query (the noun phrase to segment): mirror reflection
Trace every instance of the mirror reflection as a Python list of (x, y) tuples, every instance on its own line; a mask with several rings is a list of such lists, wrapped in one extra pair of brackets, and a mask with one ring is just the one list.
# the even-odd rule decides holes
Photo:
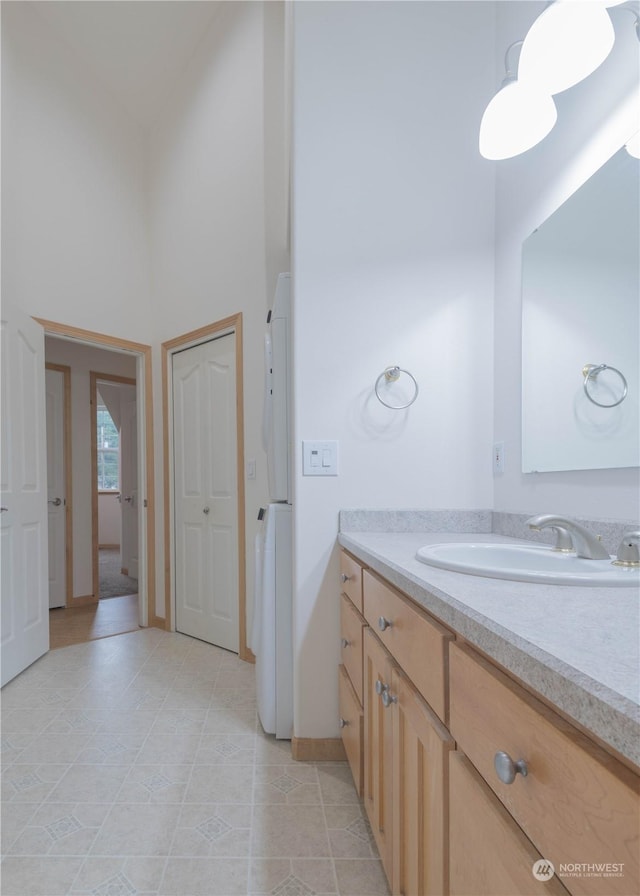
[(640, 294), (640, 162), (621, 149), (523, 243), (523, 393), (522, 398), (523, 472), (531, 472), (628, 467), (640, 465), (639, 374)]

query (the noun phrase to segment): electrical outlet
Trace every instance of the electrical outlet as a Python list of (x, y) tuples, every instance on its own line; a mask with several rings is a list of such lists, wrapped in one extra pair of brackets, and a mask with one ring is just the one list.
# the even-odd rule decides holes
[(494, 474), (503, 474), (505, 469), (504, 462), (504, 441), (494, 443), (493, 450), (493, 470)]

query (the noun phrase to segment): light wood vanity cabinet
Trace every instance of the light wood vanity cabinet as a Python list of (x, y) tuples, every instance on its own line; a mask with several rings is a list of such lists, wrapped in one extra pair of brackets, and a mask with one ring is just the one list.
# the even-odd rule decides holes
[(364, 723), (363, 702), (363, 632), (366, 622), (361, 614), (362, 606), (362, 568), (355, 559), (343, 551), (340, 557), (340, 580), (341, 586), (340, 607), (341, 631), (341, 663), (339, 671), (339, 721), (343, 743), (358, 794), (362, 799), (364, 778), (363, 751), (363, 727)]
[[(556, 896), (630, 896), (640, 892), (638, 775), (593, 742), (396, 589), (343, 553), (342, 574), (349, 574), (350, 593), (361, 601), (359, 609), (343, 589), (342, 638), (360, 642), (362, 659), (361, 694), (353, 684), (358, 681), (357, 651), (344, 647), (340, 678), (341, 713), (360, 713), (361, 725), (342, 728), (345, 747), (394, 896), (525, 896), (546, 893)], [(563, 875), (540, 882), (533, 877), (533, 864), (541, 859), (552, 862)], [(598, 863), (622, 866), (622, 873), (603, 876), (578, 867)], [(510, 783), (501, 782), (493, 762), (497, 752), (504, 753), (501, 773)]]

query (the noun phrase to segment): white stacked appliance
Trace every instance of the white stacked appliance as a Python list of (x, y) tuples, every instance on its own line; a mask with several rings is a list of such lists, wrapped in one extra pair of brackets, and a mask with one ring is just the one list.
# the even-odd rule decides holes
[(292, 519), (290, 407), (291, 320), (290, 275), (282, 272), (278, 277), (273, 306), (267, 318), (268, 329), (265, 338), (265, 388), (263, 418), (263, 447), (267, 454), (270, 504), (259, 512), (263, 527), (256, 540), (256, 555), (255, 570), (256, 582), (251, 645), (256, 657), (256, 681), (258, 714), (264, 731), (282, 739), (292, 738), (293, 713), (292, 557)]

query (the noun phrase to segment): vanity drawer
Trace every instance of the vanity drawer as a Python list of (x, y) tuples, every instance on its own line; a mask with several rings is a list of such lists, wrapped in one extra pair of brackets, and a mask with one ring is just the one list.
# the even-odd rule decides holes
[(356, 695), (344, 666), (339, 665), (339, 703), (341, 734), (344, 747), (357, 791), (361, 799), (363, 795), (363, 782), (364, 771), (363, 760), (363, 742), (364, 718), (362, 706)]
[[(638, 777), (505, 675), (466, 646), (455, 644), (450, 648), (450, 730), (458, 744), (543, 856), (553, 862), (557, 872), (560, 866), (605, 863), (622, 866), (622, 876), (573, 875), (563, 881), (571, 893), (595, 896), (623, 895), (640, 891)], [(505, 753), (514, 761), (525, 760), (528, 775), (516, 774), (512, 783), (506, 784), (500, 780), (494, 767), (494, 757), (499, 750)]]
[(363, 574), (364, 590), (364, 615), (366, 620), (421, 694), (442, 721), (447, 721), (446, 669), (447, 643), (454, 637), (450, 632), (413, 604), (410, 600), (391, 588), (366, 569)]
[(345, 595), (341, 595), (341, 659), (351, 680), (354, 689), (360, 703), (363, 701), (363, 629), (366, 624), (364, 619)]
[(449, 812), (450, 896), (545, 896), (569, 896), (556, 875), (545, 881), (537, 881), (532, 874), (533, 864), (543, 858), (462, 753), (451, 752), (449, 762)]
[(344, 551), (341, 551), (340, 558), (340, 581), (342, 593), (346, 594), (360, 612), (362, 612), (363, 606), (362, 583), (362, 567), (356, 560)]

